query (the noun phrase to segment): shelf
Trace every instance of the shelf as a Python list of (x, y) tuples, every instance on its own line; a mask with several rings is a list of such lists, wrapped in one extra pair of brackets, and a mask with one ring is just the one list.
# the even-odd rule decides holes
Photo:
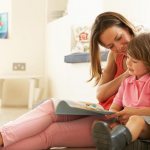
[[(90, 62), (90, 54), (85, 52), (81, 53), (74, 53), (64, 56), (64, 62), (67, 63), (83, 63)], [(101, 61), (106, 61), (107, 57), (108, 51), (102, 51), (101, 54)]]

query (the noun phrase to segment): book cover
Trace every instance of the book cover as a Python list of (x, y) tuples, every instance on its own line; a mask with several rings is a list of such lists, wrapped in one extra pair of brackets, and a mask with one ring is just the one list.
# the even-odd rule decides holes
[(78, 102), (67, 100), (55, 100), (54, 98), (53, 102), (54, 100), (54, 105), (56, 113), (56, 114), (61, 115), (66, 115), (64, 114), (71, 115), (99, 115), (99, 116), (112, 114), (114, 113), (107, 110), (104, 110), (103, 107), (98, 104), (86, 102)]

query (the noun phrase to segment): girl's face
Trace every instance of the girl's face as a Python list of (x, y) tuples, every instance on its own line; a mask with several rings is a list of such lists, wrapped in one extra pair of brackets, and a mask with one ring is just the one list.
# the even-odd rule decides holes
[(149, 72), (148, 68), (147, 68), (143, 62), (143, 61), (138, 60), (133, 58), (129, 55), (127, 53), (127, 61), (126, 62), (128, 70), (130, 75), (132, 75), (136, 76), (137, 80), (138, 79), (145, 74)]
[(116, 26), (113, 26), (107, 29), (100, 35), (99, 39), (101, 42), (102, 44), (103, 42), (103, 46), (115, 52), (116, 53), (126, 53), (127, 47), (127, 46), (129, 42), (132, 38), (131, 34), (129, 33), (127, 29), (124, 29), (120, 27)]

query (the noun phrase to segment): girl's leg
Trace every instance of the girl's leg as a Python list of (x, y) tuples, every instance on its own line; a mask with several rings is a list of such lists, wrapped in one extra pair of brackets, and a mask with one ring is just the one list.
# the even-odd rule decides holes
[[(53, 122), (60, 121), (65, 121), (72, 120), (82, 117), (80, 116), (57, 116), (55, 113), (53, 104), (52, 100), (47, 100), (34, 109), (27, 113), (17, 119), (6, 124), (0, 128), (0, 134), (1, 132), (0, 138), (2, 135), (3, 145), (5, 146), (9, 146), (8, 145), (16, 142), (26, 138), (31, 137), (40, 133), (50, 126)], [(2, 144), (2, 143), (0, 143), (1, 146)]]
[(14, 150), (18, 149), (25, 150), (30, 150), (28, 149), (37, 150), (46, 149), (50, 147), (74, 147), (93, 147), (94, 145), (93, 140), (91, 136), (91, 127), (94, 120), (98, 120), (98, 118), (94, 117), (87, 117), (76, 120), (65, 122), (58, 122), (54, 123), (50, 126), (44, 131), (34, 136), (23, 140), (9, 146), (5, 148), (0, 149), (1, 150)]
[(144, 138), (146, 139), (150, 138), (150, 125), (147, 124), (142, 116), (131, 116), (128, 121), (126, 125), (126, 126), (129, 130), (132, 136), (132, 141), (134, 141), (138, 138), (140, 137), (144, 139)]

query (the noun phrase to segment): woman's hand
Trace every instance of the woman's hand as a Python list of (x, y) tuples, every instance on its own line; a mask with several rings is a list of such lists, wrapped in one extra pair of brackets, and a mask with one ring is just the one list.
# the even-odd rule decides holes
[(127, 69), (123, 74), (124, 78), (126, 78), (130, 76), (129, 71), (129, 69)]

